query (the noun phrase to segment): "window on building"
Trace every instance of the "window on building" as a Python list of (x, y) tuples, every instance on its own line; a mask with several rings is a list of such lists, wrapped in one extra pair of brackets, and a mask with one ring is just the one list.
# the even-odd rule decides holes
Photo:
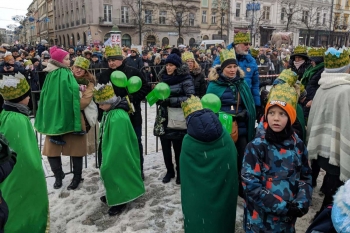
[(121, 22), (124, 23), (129, 23), (129, 16), (128, 7), (124, 6), (122, 6), (121, 9)]
[(302, 22), (307, 23), (308, 21), (309, 11), (303, 11), (302, 14)]
[(208, 11), (204, 10), (202, 12), (202, 23), (206, 23), (207, 21), (207, 12)]
[(193, 13), (189, 13), (189, 26), (194, 26), (195, 16), (195, 14)]
[(286, 12), (286, 8), (283, 7), (281, 11), (281, 20), (284, 21), (285, 20)]
[(327, 14), (325, 12), (323, 15), (323, 20), (322, 25), (325, 25), (326, 23)]
[(104, 5), (104, 21), (107, 22), (112, 22), (112, 5)]
[(152, 24), (152, 17), (153, 11), (151, 10), (145, 10), (145, 23), (148, 24)]
[(83, 4), (82, 9), (81, 15), (82, 19), (82, 24), (85, 24), (86, 22), (85, 7)]
[(317, 12), (316, 17), (316, 24), (319, 25), (320, 24), (320, 20), (321, 14), (320, 12)]
[(122, 37), (122, 46), (125, 46), (130, 47), (131, 45), (131, 36), (128, 34), (124, 34)]
[(52, 11), (53, 9), (53, 2), (49, 2), (51, 3), (48, 3), (48, 11)]
[(167, 11), (160, 11), (159, 14), (159, 24), (166, 24), (166, 21)]
[(202, 0), (202, 7), (208, 7), (208, 0)]
[(235, 15), (236, 17), (240, 17), (241, 5), (241, 3), (236, 3), (236, 11)]
[(74, 26), (74, 17), (73, 10), (71, 10), (71, 26)]
[(226, 17), (225, 13), (222, 13), (221, 20), (221, 25), (224, 25), (226, 21)]
[(216, 24), (216, 14), (214, 11), (212, 14), (211, 20), (211, 24)]
[(270, 20), (270, 7), (268, 6), (263, 6), (263, 11), (262, 15), (263, 13), (262, 18), (264, 20)]

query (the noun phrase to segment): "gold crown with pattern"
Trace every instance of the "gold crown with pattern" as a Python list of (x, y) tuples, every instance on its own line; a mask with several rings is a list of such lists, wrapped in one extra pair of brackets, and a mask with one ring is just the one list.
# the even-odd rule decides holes
[(322, 48), (310, 48), (307, 53), (308, 56), (311, 57), (324, 57), (324, 53), (326, 52), (326, 49), (321, 47)]
[(192, 113), (196, 111), (202, 110), (203, 108), (201, 101), (198, 97), (191, 95), (192, 96), (185, 101), (181, 103), (181, 106), (184, 113), (185, 118)]
[(307, 47), (302, 45), (299, 45), (295, 47), (293, 53), (294, 54), (307, 54)]
[(195, 60), (194, 56), (192, 52), (187, 51), (183, 53), (182, 56), (182, 60), (183, 62), (187, 62), (189, 60)]
[(250, 37), (250, 33), (246, 32), (247, 33), (241, 32), (239, 32), (235, 34), (233, 39), (234, 43), (235, 44), (250, 43), (251, 43)]
[(81, 68), (85, 70), (88, 70), (90, 65), (90, 61), (87, 59), (83, 57), (79, 56), (80, 57), (76, 57), (74, 64), (74, 66), (80, 67)]
[(107, 102), (115, 97), (114, 89), (113, 88), (111, 83), (110, 82), (106, 84), (97, 84), (97, 85), (94, 89), (94, 98), (96, 103), (103, 103)]
[(30, 87), (28, 83), (25, 78), (25, 76), (19, 73), (14, 74), (16, 75), (7, 75), (3, 74), (3, 79), (0, 84), (0, 94), (3, 96), (4, 100), (10, 100), (18, 98), (22, 96), (27, 93), (30, 89)]
[(290, 84), (288, 85), (293, 86), (296, 82), (298, 79), (298, 75), (293, 71), (289, 68), (290, 69), (284, 69), (280, 74), (277, 79), (283, 80), (284, 82)]
[(250, 49), (251, 55), (255, 58), (257, 58), (259, 54), (259, 50), (260, 49), (256, 48), (251, 47)]
[(285, 83), (283, 84), (279, 84), (275, 86), (274, 87), (269, 94), (268, 103), (276, 101), (278, 101), (282, 103), (290, 104), (295, 110), (297, 106), (298, 96), (298, 95), (294, 87), (291, 87), (289, 84)]
[(114, 45), (116, 46), (106, 46), (105, 49), (105, 53), (107, 57), (120, 56), (122, 56), (122, 50), (119, 45)]
[(220, 62), (221, 64), (225, 61), (229, 59), (236, 59), (236, 57), (235, 50), (233, 49), (229, 50), (225, 49), (222, 49), (220, 52)]
[(324, 67), (328, 69), (332, 69), (339, 68), (349, 65), (350, 60), (349, 57), (349, 53), (347, 49), (346, 48), (342, 48), (338, 50), (337, 50), (334, 48), (330, 48), (325, 52), (324, 63)]

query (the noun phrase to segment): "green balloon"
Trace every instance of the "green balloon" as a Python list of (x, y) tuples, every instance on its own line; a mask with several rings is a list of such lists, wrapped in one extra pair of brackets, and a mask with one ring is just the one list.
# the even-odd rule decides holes
[(142, 85), (142, 80), (138, 77), (136, 76), (132, 76), (127, 82), (127, 86), (129, 93), (134, 93), (140, 90)]
[(111, 81), (115, 86), (120, 87), (122, 88), (127, 86), (127, 78), (125, 74), (126, 73), (124, 73), (120, 71), (116, 71), (112, 72), (112, 73), (110, 77)]
[(215, 113), (219, 112), (219, 111), (221, 107), (221, 102), (220, 98), (216, 95), (211, 93), (204, 95), (201, 100), (203, 107), (211, 110)]
[(167, 99), (170, 95), (170, 89), (169, 85), (163, 82), (162, 82), (160, 83), (159, 83), (155, 86), (154, 91), (155, 91), (155, 95), (159, 100), (163, 100)]

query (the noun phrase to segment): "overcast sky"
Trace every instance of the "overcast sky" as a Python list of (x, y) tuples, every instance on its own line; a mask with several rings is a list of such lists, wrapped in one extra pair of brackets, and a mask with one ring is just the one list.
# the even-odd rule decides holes
[[(13, 16), (20, 15), (24, 15), (27, 13), (27, 9), (30, 4), (31, 4), (32, 0), (15, 0), (15, 4), (11, 4), (11, 0), (1, 0), (0, 9), (0, 28), (7, 28), (7, 25), (13, 24), (17, 24), (18, 26), (18, 23), (17, 23), (11, 19)], [(5, 2), (7, 2), (10, 4), (5, 4)]]

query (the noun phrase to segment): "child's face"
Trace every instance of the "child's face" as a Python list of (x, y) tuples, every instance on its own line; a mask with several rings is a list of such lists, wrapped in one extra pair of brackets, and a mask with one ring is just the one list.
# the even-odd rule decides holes
[(283, 109), (278, 106), (272, 106), (274, 107), (270, 107), (267, 113), (267, 119), (269, 127), (275, 132), (281, 132), (286, 126), (288, 122), (288, 118), (289, 119), (287, 114)]
[(19, 102), (19, 104), (24, 104), (22, 105), (28, 106), (28, 105), (30, 98), (28, 95), (27, 97)]
[(100, 108), (105, 111), (106, 111), (110, 110), (111, 106), (111, 104), (99, 104), (99, 108)]
[(67, 54), (63, 60), (63, 64), (67, 66), (68, 68), (70, 65), (69, 54)]

